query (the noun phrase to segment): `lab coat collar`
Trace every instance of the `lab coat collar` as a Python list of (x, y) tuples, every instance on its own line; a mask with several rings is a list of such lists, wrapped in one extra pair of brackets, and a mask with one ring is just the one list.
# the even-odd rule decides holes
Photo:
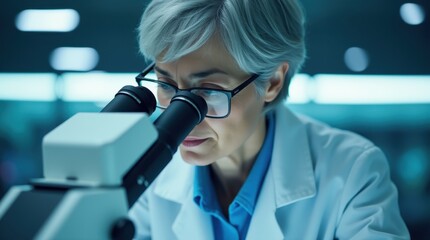
[(312, 161), (305, 126), (298, 117), (282, 105), (276, 111), (276, 127), (274, 145), (272, 156), (272, 162), (270, 166), (257, 203), (253, 217), (251, 221), (247, 236), (247, 240), (260, 239), (285, 239), (276, 217), (276, 210), (280, 208), (301, 200), (309, 198), (314, 196), (316, 192), (315, 180)]
[[(181, 157), (179, 151), (173, 156), (171, 161), (157, 178), (154, 189), (154, 193), (159, 196), (163, 198), (180, 204), (184, 204), (186, 202), (187, 198), (192, 191), (194, 176), (194, 166), (191, 165), (184, 162)], [(191, 199), (192, 202), (192, 196)]]
[[(275, 137), (272, 156), (272, 161), (265, 178), (248, 232), (247, 239), (260, 239), (269, 237), (271, 239), (282, 239), (283, 235), (276, 219), (276, 209), (280, 208), (301, 200), (313, 197), (316, 191), (312, 160), (305, 126), (300, 119), (284, 106), (279, 106), (276, 112), (276, 124)], [(159, 196), (182, 205), (174, 224), (173, 229), (179, 239), (207, 239), (212, 230), (211, 222), (209, 217), (205, 217), (192, 200), (192, 190), (194, 175), (194, 167), (184, 162), (178, 152), (160, 175), (154, 188), (154, 192)], [(197, 226), (203, 228), (196, 232)], [(194, 217), (190, 217), (192, 213)]]
[(303, 199), (309, 198), (315, 195), (316, 189), (313, 163), (312, 162), (310, 146), (305, 123), (284, 106), (280, 106), (277, 110), (276, 128), (271, 168), (268, 170), (272, 172), (267, 175), (273, 178), (275, 193), (276, 209)]
[(176, 236), (177, 239), (210, 239), (214, 235), (211, 220), (204, 212), (200, 210), (193, 200), (192, 191), (194, 175), (194, 167), (184, 162), (181, 158), (179, 153), (177, 153), (159, 176), (156, 181), (154, 188), (154, 193), (160, 197), (181, 205), (180, 209), (172, 225), (172, 230)]

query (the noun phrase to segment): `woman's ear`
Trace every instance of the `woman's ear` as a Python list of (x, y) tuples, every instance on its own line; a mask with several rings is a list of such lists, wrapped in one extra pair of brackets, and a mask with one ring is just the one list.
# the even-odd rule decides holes
[(265, 101), (266, 103), (271, 102), (277, 97), (283, 86), (285, 79), (285, 77), (287, 73), (289, 68), (289, 64), (285, 62), (281, 64), (275, 72), (271, 79), (269, 81), (267, 87), (266, 85), (265, 97)]

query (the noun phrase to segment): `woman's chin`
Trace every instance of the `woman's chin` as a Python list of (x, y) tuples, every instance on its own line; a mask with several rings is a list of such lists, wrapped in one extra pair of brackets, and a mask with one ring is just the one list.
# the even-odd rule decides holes
[(210, 164), (214, 161), (212, 161), (207, 157), (207, 155), (203, 155), (192, 151), (190, 151), (184, 148), (180, 147), (180, 151), (182, 159), (187, 163), (192, 165), (201, 166), (205, 166)]

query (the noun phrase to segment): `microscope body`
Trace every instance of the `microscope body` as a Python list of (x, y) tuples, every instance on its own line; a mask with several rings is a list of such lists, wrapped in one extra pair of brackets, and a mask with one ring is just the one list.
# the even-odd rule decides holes
[(120, 220), (126, 218), (130, 207), (125, 190), (122, 186), (123, 177), (158, 138), (158, 132), (146, 113), (78, 113), (63, 123), (45, 136), (43, 140), (43, 166), (44, 178), (32, 180), (31, 185), (12, 187), (0, 203), (0, 239), (110, 239), (115, 238), (115, 229)]

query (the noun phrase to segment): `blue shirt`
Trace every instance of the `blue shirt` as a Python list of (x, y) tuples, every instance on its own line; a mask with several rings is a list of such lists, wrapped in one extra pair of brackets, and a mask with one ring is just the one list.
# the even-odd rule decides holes
[(274, 113), (270, 113), (267, 118), (267, 133), (261, 149), (247, 178), (240, 190), (228, 209), (229, 215), (228, 219), (223, 215), (212, 181), (209, 166), (197, 166), (194, 182), (194, 201), (202, 210), (212, 216), (212, 221), (215, 237), (215, 239), (245, 239), (261, 187), (271, 159), (273, 146), (275, 120)]

